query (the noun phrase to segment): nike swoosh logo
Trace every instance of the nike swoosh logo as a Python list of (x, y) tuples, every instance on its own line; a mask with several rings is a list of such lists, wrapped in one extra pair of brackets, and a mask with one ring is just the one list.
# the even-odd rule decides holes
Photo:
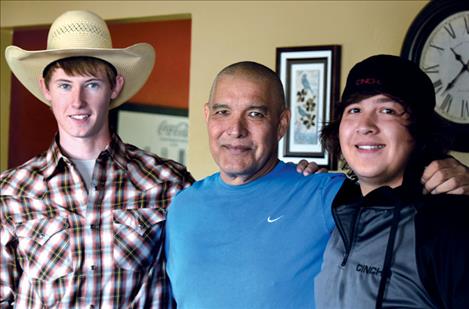
[(267, 222), (272, 223), (278, 221), (281, 217), (282, 219), (283, 215), (276, 218), (272, 219), (271, 219), (270, 215), (267, 219)]

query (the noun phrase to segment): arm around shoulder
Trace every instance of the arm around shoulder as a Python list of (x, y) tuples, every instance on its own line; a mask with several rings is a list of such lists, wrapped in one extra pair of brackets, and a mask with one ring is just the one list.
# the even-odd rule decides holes
[(420, 210), (416, 220), (417, 250), (417, 257), (419, 272), (425, 287), (440, 308), (469, 308), (469, 242), (466, 238), (469, 234), (469, 196), (440, 195), (432, 199), (434, 202), (425, 209)]

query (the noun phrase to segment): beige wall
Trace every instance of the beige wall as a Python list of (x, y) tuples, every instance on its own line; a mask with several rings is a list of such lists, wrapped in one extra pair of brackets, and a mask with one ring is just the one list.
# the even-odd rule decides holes
[[(338, 44), (342, 45), (341, 87), (344, 86), (346, 74), (354, 63), (372, 54), (381, 53), (398, 54), (406, 32), (413, 19), (427, 1), (407, 1), (228, 1), (92, 1), (1, 1), (1, 27), (8, 27), (43, 24), (50, 23), (65, 10), (76, 9), (88, 9), (94, 11), (106, 19), (116, 19), (189, 13), (192, 17), (192, 45), (190, 91), (190, 127), (188, 168), (197, 179), (203, 177), (217, 170), (209, 154), (202, 109), (208, 94), (212, 78), (224, 66), (239, 60), (255, 60), (275, 69), (275, 48), (290, 46)], [(465, 163), (469, 165), (469, 155), (466, 153)], [(2, 131), (2, 143), (5, 138)], [(2, 108), (2, 124), (4, 117)], [(2, 106), (6, 103), (2, 100)]]
[(0, 82), (1, 80), (0, 87), (0, 172), (7, 168), (8, 162), (8, 138), (10, 103), (10, 89), (11, 85), (10, 72), (7, 65), (4, 59), (4, 51), (6, 47), (10, 44), (11, 40), (12, 32), (7, 29), (1, 29), (0, 34)]

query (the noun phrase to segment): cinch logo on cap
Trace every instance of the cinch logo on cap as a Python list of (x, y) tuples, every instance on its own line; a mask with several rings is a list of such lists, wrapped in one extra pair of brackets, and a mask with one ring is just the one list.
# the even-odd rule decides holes
[(367, 85), (381, 85), (381, 81), (379, 79), (371, 78), (363, 78), (361, 79), (357, 79), (355, 83), (356, 86)]

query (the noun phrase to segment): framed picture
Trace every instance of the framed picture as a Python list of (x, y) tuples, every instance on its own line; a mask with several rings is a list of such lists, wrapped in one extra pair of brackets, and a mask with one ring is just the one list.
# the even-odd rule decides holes
[(125, 143), (132, 144), (142, 149), (156, 154), (161, 157), (171, 159), (183, 164), (187, 164), (188, 124), (188, 111), (184, 109), (165, 108), (148, 105), (134, 104), (127, 103), (121, 106), (111, 114), (111, 124)]
[(303, 159), (315, 162), (319, 165), (331, 169), (336, 169), (336, 162), (334, 154), (329, 154), (320, 144), (320, 132), (324, 124), (332, 120), (334, 103), (339, 99), (340, 59), (341, 46), (337, 45), (322, 46), (285, 47), (276, 49), (276, 69), (284, 86), (287, 105), (291, 112), (290, 126), (284, 137), (279, 144), (279, 159), (290, 162), (297, 162)]

